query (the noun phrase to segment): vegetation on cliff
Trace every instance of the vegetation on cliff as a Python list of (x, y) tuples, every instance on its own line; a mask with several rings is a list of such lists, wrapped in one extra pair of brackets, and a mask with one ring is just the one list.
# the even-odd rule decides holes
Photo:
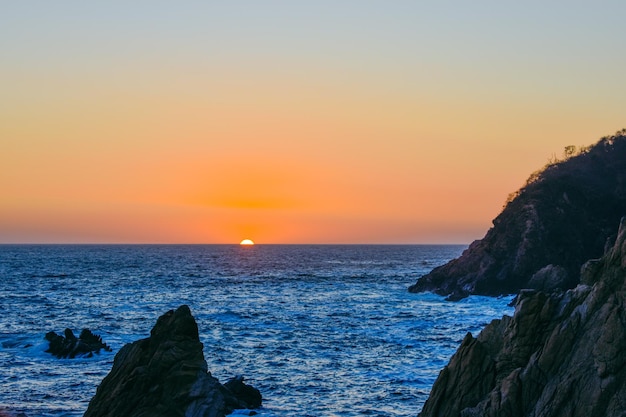
[(456, 299), (472, 294), (496, 295), (517, 293), (522, 288), (543, 289), (572, 289), (578, 282), (578, 271), (586, 260), (599, 257), (603, 253), (608, 239), (613, 235), (620, 218), (626, 213), (626, 129), (603, 138), (593, 146), (580, 148), (566, 147), (563, 159), (552, 158), (543, 169), (532, 174), (524, 187), (510, 196), (502, 212), (493, 220), (493, 226), (481, 240), (476, 241), (459, 257), (421, 277), (408, 291), (414, 292), (430, 291)]

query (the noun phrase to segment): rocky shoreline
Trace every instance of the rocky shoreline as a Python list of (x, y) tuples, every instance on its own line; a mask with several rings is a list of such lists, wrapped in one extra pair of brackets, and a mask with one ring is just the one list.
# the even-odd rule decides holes
[(601, 259), (589, 261), (582, 267), (579, 286), (567, 291), (547, 292), (532, 290), (522, 291), (517, 298), (515, 316), (493, 321), (475, 338), (468, 334), (449, 363), (441, 372), (419, 417), (597, 417), (620, 417), (626, 414), (626, 313), (624, 306), (626, 299), (626, 219), (622, 219), (616, 240)]
[(408, 289), (412, 292), (431, 291), (455, 300), (474, 294), (495, 295), (517, 293), (514, 316), (492, 321), (475, 339), (469, 332), (449, 362), (440, 373), (419, 417), (622, 417), (626, 415), (626, 234), (626, 170), (626, 129), (560, 162), (551, 164), (531, 176), (526, 186), (513, 195), (484, 238), (473, 243), (460, 257), (430, 272)]
[[(447, 365), (442, 369), (419, 416), (426, 417), (626, 417), (626, 218), (622, 217), (626, 212), (626, 131), (621, 131), (568, 160), (550, 166), (511, 199), (484, 239), (473, 243), (461, 257), (431, 271), (409, 289), (414, 292), (431, 291), (455, 300), (474, 294), (493, 295), (517, 293), (514, 316), (493, 320), (477, 337), (467, 334)], [(244, 409), (253, 416), (262, 405), (262, 394), (238, 376), (222, 384), (208, 370), (197, 325), (188, 306), (184, 305), (159, 317), (149, 337), (127, 344), (116, 354), (111, 371), (103, 380), (89, 404), (85, 417), (131, 416), (136, 417), (223, 417), (237, 409)], [(85, 329), (78, 338), (67, 328), (64, 335), (48, 332), (49, 353), (59, 358), (86, 356), (110, 349), (98, 336)], [(8, 411), (0, 410), (0, 416), (15, 416)]]

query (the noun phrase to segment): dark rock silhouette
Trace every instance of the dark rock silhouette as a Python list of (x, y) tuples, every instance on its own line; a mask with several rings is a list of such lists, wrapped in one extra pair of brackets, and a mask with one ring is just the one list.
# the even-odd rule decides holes
[[(203, 346), (199, 339), (198, 328), (188, 306), (184, 305), (175, 310), (170, 310), (159, 318), (149, 337), (126, 345), (116, 354), (111, 371), (103, 380), (85, 413), (84, 417), (183, 417), (222, 417), (236, 409), (240, 409), (260, 406), (260, 393), (258, 401), (251, 404), (241, 400), (207, 371), (207, 365), (203, 353)], [(247, 391), (246, 387), (241, 377), (241, 391)]]
[(549, 164), (543, 170), (531, 175), (526, 186), (514, 194), (483, 239), (473, 242), (462, 256), (434, 269), (408, 289), (412, 292), (430, 291), (457, 300), (471, 294), (492, 295), (513, 294), (524, 288), (545, 290), (574, 288), (577, 284), (580, 267), (586, 260), (601, 256), (608, 241), (615, 234), (615, 226), (626, 211), (626, 130), (622, 130), (575, 155), (570, 151), (566, 160)]
[(64, 332), (64, 336), (59, 335), (54, 332), (49, 332), (45, 335), (45, 339), (49, 341), (49, 348), (45, 351), (59, 358), (91, 357), (95, 353), (100, 353), (101, 350), (108, 351), (112, 350), (107, 344), (103, 342), (101, 337), (92, 333), (89, 329), (83, 329), (78, 338), (74, 334), (71, 329), (67, 328)]
[(248, 408), (252, 409), (259, 408), (262, 404), (262, 396), (259, 390), (244, 383), (244, 379), (243, 376), (238, 376), (227, 381), (224, 385), (234, 396)]
[(626, 219), (622, 219), (616, 242), (601, 259), (587, 262), (581, 269), (579, 285), (575, 289), (550, 293), (534, 290), (523, 290), (516, 298), (515, 316), (493, 321), (475, 338), (468, 334), (448, 364), (441, 372), (419, 417), (622, 417), (626, 415), (626, 253)]

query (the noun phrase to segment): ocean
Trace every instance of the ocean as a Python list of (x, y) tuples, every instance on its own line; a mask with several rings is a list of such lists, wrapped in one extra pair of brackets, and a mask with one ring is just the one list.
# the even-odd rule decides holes
[[(495, 298), (473, 296), (453, 304), (434, 294), (409, 294), (406, 288), (422, 275), (462, 253), (464, 246), (448, 245), (142, 245), (0, 245), (0, 410), (25, 413), (29, 417), (45, 416), (64, 417), (82, 416), (100, 381), (109, 373), (115, 353), (125, 344), (146, 337), (160, 315), (183, 304), (189, 305), (197, 322), (210, 372), (222, 382), (235, 375), (243, 375), (247, 383), (261, 390), (264, 401), (258, 416), (417, 416), (437, 376), (468, 331), (475, 335), (491, 320), (512, 313), (511, 297)], [(90, 358), (58, 359), (45, 352), (48, 346), (43, 336), (50, 331), (61, 333), (69, 327), (77, 334), (84, 328), (89, 328), (114, 349)]]

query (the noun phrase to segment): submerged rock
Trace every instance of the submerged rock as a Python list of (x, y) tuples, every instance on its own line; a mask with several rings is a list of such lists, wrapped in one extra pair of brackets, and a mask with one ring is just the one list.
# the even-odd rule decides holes
[(260, 407), (261, 403), (260, 394), (258, 401), (253, 404), (241, 400), (207, 371), (207, 365), (203, 353), (203, 346), (199, 339), (198, 328), (188, 306), (184, 305), (177, 309), (169, 311), (160, 317), (151, 332), (150, 337), (125, 345), (115, 357), (112, 369), (98, 388), (96, 394), (90, 402), (85, 417), (117, 417), (121, 416), (134, 417), (220, 417), (240, 408)]
[(610, 137), (604, 138), (595, 145), (577, 155), (557, 163), (549, 164), (543, 171), (533, 174), (525, 187), (514, 194), (483, 239), (473, 242), (460, 257), (434, 269), (408, 289), (412, 292), (430, 291), (457, 300), (471, 294), (492, 295), (514, 294), (525, 287), (547, 291), (572, 288), (577, 285), (580, 267), (586, 260), (601, 257), (608, 240), (614, 239), (615, 228), (626, 211), (626, 129)]
[(49, 348), (45, 351), (59, 358), (91, 357), (95, 353), (100, 353), (101, 350), (108, 351), (112, 350), (107, 344), (103, 342), (101, 337), (93, 333), (88, 329), (83, 329), (78, 338), (76, 337), (71, 329), (67, 328), (64, 332), (64, 336), (59, 335), (54, 332), (49, 332), (45, 335), (45, 339), (49, 341)]
[(572, 290), (550, 293), (534, 290), (522, 291), (517, 298), (515, 315), (491, 322), (476, 338), (468, 334), (446, 367), (441, 371), (419, 417), (623, 417), (626, 413), (626, 251), (626, 219), (622, 219), (616, 242), (600, 260), (594, 260), (581, 269), (581, 284)]
[(9, 410), (4, 409), (0, 409), (0, 417), (27, 417), (27, 415), (21, 412), (19, 412), (15, 413)]

